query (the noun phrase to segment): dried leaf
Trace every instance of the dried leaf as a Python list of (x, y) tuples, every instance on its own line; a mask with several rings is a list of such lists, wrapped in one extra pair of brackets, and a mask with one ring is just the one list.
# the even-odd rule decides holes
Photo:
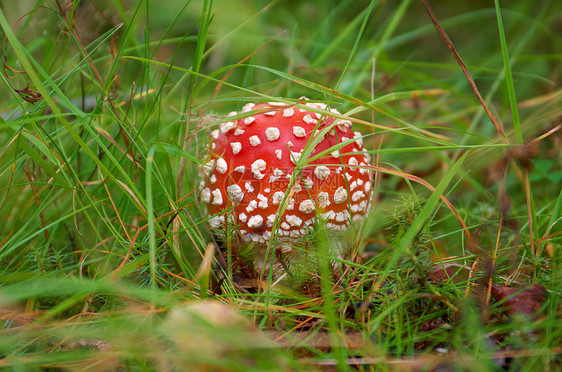
[(505, 314), (512, 315), (517, 313), (529, 315), (535, 315), (540, 309), (545, 300), (546, 290), (541, 284), (536, 284), (525, 289), (498, 285), (493, 285), (491, 292), (496, 301), (502, 301), (505, 308)]
[(36, 90), (30, 88), (30, 83), (28, 82), (25, 88), (21, 89), (14, 89), (15, 92), (19, 94), (21, 98), (22, 98), (26, 101), (31, 103), (35, 103), (41, 100), (42, 99), (42, 95)]

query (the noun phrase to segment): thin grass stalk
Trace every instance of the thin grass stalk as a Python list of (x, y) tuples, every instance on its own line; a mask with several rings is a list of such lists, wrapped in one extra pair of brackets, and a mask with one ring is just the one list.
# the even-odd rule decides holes
[(518, 144), (523, 144), (523, 137), (517, 104), (517, 101), (514, 84), (509, 53), (506, 40), (499, 2), (498, 0), (494, 0), (501, 46), (503, 62), (504, 62), (505, 77), (512, 117), (516, 140)]

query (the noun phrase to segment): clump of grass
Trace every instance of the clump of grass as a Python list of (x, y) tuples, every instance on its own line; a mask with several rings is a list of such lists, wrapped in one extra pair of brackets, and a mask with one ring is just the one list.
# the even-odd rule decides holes
[[(391, 232), (391, 236), (395, 239), (400, 239), (403, 234), (412, 226), (423, 206), (423, 198), (416, 194), (412, 194), (408, 195), (402, 195), (400, 200), (397, 200), (392, 212), (393, 221), (388, 227)], [(411, 241), (409, 249), (410, 250), (410, 254), (424, 261), (428, 261), (428, 239), (430, 235), (429, 223), (425, 223), (419, 230)]]

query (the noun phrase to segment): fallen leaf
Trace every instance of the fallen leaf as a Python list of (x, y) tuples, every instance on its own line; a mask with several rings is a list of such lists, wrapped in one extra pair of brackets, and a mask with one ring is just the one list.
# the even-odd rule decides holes
[(527, 288), (516, 288), (508, 286), (492, 285), (491, 293), (496, 301), (503, 302), (502, 306), (506, 314), (511, 315), (518, 313), (529, 315), (535, 315), (540, 309), (545, 300), (546, 290), (541, 284), (536, 284)]

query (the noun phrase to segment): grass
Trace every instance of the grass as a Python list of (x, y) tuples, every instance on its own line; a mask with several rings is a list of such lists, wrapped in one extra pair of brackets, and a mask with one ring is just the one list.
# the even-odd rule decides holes
[[(561, 266), (562, 170), (560, 121), (562, 40), (558, 32), (562, 4), (554, 1), (478, 2), (429, 2), (437, 24), (433, 25), (421, 1), (386, 2), (178, 1), (173, 2), (20, 0), (16, 3), (0, 0), (0, 27), (5, 37), (0, 116), (0, 366), (9, 370), (306, 370), (434, 370), (559, 370), (561, 362)], [(258, 278), (244, 271), (238, 263), (253, 251), (232, 239), (215, 242), (196, 197), (199, 164), (204, 155), (210, 130), (247, 102), (282, 100), (293, 103), (302, 95), (328, 103), (353, 120), (375, 162), (375, 202), (366, 223), (336, 240), (318, 231), (308, 265), (289, 263), (291, 279), (279, 282), (271, 275)], [(344, 246), (344, 255), (336, 258), (331, 251)]]

